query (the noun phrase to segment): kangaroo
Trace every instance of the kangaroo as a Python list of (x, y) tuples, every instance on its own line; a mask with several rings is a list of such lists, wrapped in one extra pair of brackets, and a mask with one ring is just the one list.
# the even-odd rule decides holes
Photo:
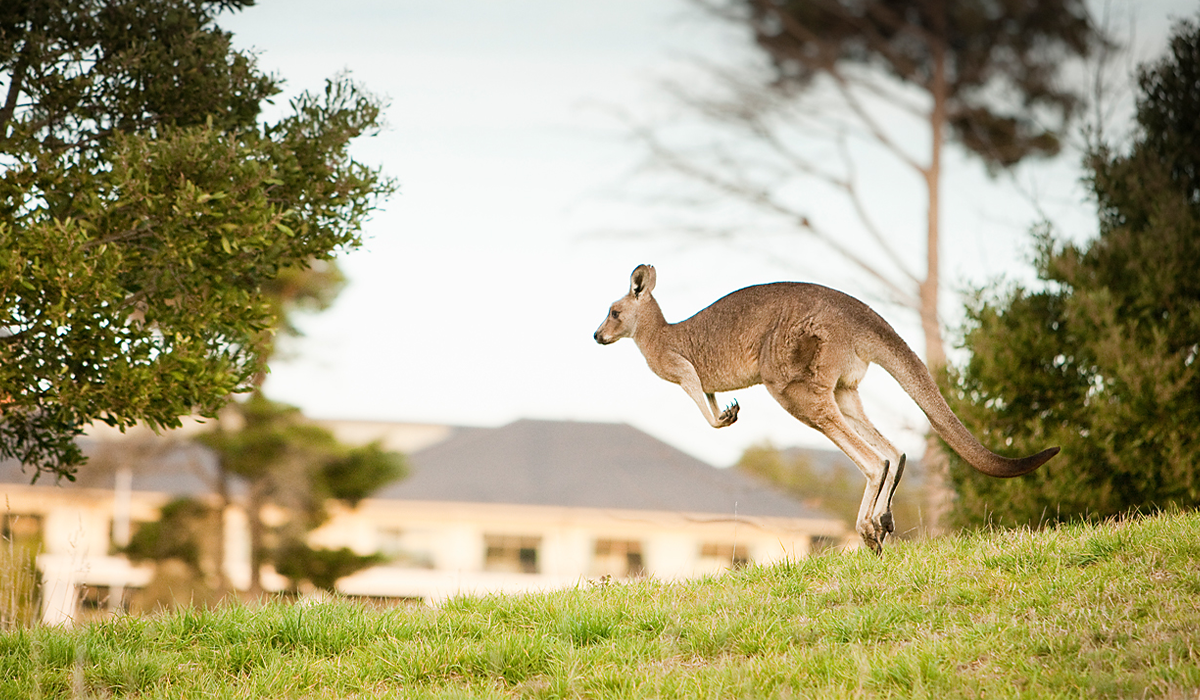
[(1005, 458), (988, 450), (967, 430), (945, 401), (925, 365), (888, 323), (864, 303), (844, 293), (816, 284), (783, 282), (751, 286), (730, 293), (681, 323), (668, 324), (652, 293), (657, 278), (654, 267), (640, 264), (632, 273), (629, 293), (612, 304), (607, 317), (593, 335), (602, 346), (632, 337), (654, 374), (683, 388), (713, 428), (727, 427), (738, 419), (739, 407), (736, 401), (719, 411), (715, 394), (763, 384), (774, 399), (794, 417), (827, 436), (857, 465), (867, 480), (855, 527), (869, 549), (880, 555), (885, 537), (895, 529), (890, 505), (907, 459), (875, 428), (865, 415), (857, 388), (872, 361), (878, 364), (896, 379), (927, 416), (934, 430), (973, 468), (992, 477), (1011, 478), (1032, 472), (1059, 452), (1058, 446), (1021, 459)]

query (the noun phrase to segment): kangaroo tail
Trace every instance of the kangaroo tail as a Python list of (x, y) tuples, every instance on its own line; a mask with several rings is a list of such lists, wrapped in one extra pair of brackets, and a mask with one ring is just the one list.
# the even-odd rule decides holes
[(1032, 472), (1058, 453), (1060, 447), (1051, 447), (1033, 455), (1021, 458), (1008, 458), (995, 454), (982, 445), (959, 420), (943, 397), (925, 365), (917, 356), (889, 326), (880, 339), (883, 344), (874, 360), (897, 380), (927, 416), (933, 428), (953, 450), (979, 472), (993, 477), (1012, 478)]

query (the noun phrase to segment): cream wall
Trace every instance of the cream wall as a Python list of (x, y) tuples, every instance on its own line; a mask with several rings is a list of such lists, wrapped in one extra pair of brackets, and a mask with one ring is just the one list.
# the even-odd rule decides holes
[[(428, 550), (429, 567), (381, 565), (340, 580), (339, 589), (345, 594), (359, 596), (417, 598), (433, 603), (463, 593), (536, 591), (571, 586), (596, 577), (593, 568), (596, 540), (626, 540), (640, 543), (645, 574), (663, 579), (677, 579), (717, 573), (729, 565), (701, 559), (701, 546), (706, 543), (744, 546), (755, 563), (806, 556), (813, 534), (844, 540), (846, 532), (840, 522), (823, 520), (747, 518), (712, 520), (704, 515), (672, 513), (510, 505), (366, 500), (355, 509), (333, 506), (331, 520), (311, 535), (312, 545), (331, 548), (348, 547), (363, 555), (383, 548), (386, 533), (417, 533), (413, 540)], [(38, 558), (43, 578), (43, 620), (52, 624), (68, 623), (75, 617), (79, 586), (146, 586), (154, 572), (150, 565), (133, 566), (122, 556), (110, 555), (115, 492), (101, 489), (62, 490), (9, 484), (2, 486), (9, 513), (40, 515), (43, 525), (43, 554)], [(486, 535), (508, 535), (540, 538), (537, 574), (506, 573), (484, 570)], [(225, 571), (235, 588), (245, 589), (249, 582), (249, 541), (246, 514), (233, 505), (225, 511)], [(134, 491), (129, 501), (133, 521), (153, 521), (168, 495)], [(279, 589), (287, 583), (269, 570), (263, 572), (267, 589)]]
[[(572, 586), (597, 575), (596, 541), (602, 540), (639, 542), (645, 574), (665, 580), (717, 573), (730, 565), (699, 556), (705, 543), (744, 547), (752, 561), (761, 563), (806, 556), (813, 535), (847, 543), (847, 530), (839, 520), (725, 517), (697, 514), (535, 506), (366, 499), (355, 509), (331, 503), (331, 519), (310, 536), (313, 546), (351, 549), (364, 556), (393, 546), (421, 550), (414, 562), (378, 566), (338, 581), (339, 590), (348, 595), (418, 598), (432, 603), (462, 593), (517, 592)], [(75, 618), (80, 586), (146, 586), (154, 572), (151, 565), (132, 566), (125, 557), (111, 555), (114, 517), (121, 517), (115, 490), (4, 483), (0, 487), (8, 513), (38, 515), (42, 520), (43, 619), (50, 623), (69, 623)], [(380, 439), (385, 448), (412, 451), (447, 438), (455, 430), (448, 426), (370, 422), (331, 421), (322, 423), (344, 441), (357, 443)], [(538, 572), (533, 574), (485, 571), (486, 535), (538, 537)], [(224, 515), (224, 571), (235, 588), (246, 589), (251, 579), (247, 514), (237, 505), (230, 505)], [(172, 498), (169, 494), (135, 491), (128, 494), (128, 517), (136, 523), (157, 520), (160, 508)], [(262, 581), (269, 590), (280, 590), (287, 582), (267, 568)], [(110, 430), (99, 427), (95, 437), (114, 442), (130, 438)], [(206, 426), (191, 420), (179, 434), (201, 431)]]
[[(701, 558), (701, 546), (707, 543), (744, 547), (752, 561), (762, 563), (807, 556), (813, 535), (845, 540), (847, 532), (839, 521), (777, 518), (746, 518), (713, 520), (703, 515), (670, 513), (512, 505), (365, 500), (356, 510), (339, 510), (311, 539), (314, 545), (333, 548), (348, 546), (363, 554), (378, 550), (381, 531), (418, 531), (431, 550), (432, 568), (382, 565), (339, 581), (339, 590), (350, 595), (381, 595), (440, 600), (453, 595), (486, 590), (537, 590), (574, 585), (595, 576), (592, 570), (596, 540), (627, 540), (641, 543), (645, 574), (663, 579), (680, 579), (721, 572), (729, 565)], [(537, 574), (502, 574), (485, 570), (485, 535), (526, 536), (540, 538)]]
[[(146, 585), (154, 572), (150, 565), (134, 566), (124, 556), (111, 556), (111, 536), (115, 502), (114, 491), (102, 489), (66, 489), (5, 484), (0, 487), (7, 514), (18, 517), (36, 516), (42, 520), (41, 551), (38, 557), (38, 566), (41, 573), (41, 613), (43, 621), (49, 624), (71, 623), (77, 612), (80, 585), (105, 586), (111, 588)], [(167, 498), (157, 494), (138, 493), (129, 501), (130, 517), (135, 520), (151, 520), (158, 517), (158, 510)]]

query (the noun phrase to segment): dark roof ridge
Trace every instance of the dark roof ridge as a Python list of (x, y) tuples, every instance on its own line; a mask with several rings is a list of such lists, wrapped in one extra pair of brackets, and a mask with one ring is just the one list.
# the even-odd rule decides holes
[(747, 516), (829, 518), (827, 513), (806, 506), (772, 486), (731, 469), (719, 469), (626, 423), (522, 418), (498, 427), (466, 430), (410, 455), (411, 476), (377, 491), (374, 498), (423, 501), (495, 503), (681, 512)]

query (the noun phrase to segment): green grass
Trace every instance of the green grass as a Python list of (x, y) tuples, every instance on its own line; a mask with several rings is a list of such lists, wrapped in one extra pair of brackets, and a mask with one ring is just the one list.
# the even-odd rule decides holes
[(467, 697), (600, 698), (1197, 698), (1200, 694), (1200, 514), (1179, 512), (1117, 523), (1076, 526), (1040, 532), (1008, 531), (898, 544), (879, 559), (865, 552), (828, 555), (778, 566), (758, 567), (694, 582), (591, 585), (539, 596), (458, 598), (436, 608), (416, 607), (377, 611), (346, 601), (307, 606), (278, 604), (180, 612), (155, 618), (119, 618), (73, 630), (36, 628), (0, 634), (0, 698), (463, 698)]

